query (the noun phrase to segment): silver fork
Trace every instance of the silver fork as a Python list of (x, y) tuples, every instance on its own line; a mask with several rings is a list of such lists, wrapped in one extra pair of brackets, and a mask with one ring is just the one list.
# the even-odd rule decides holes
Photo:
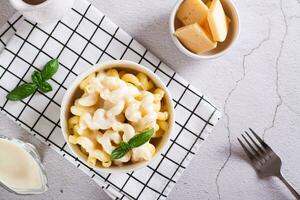
[[(238, 138), (237, 138), (242, 147), (249, 158), (252, 164), (256, 170), (259, 176), (264, 177), (275, 176), (279, 178), (287, 187), (291, 192), (297, 200), (300, 200), (300, 196), (298, 192), (291, 186), (283, 176), (281, 173), (281, 160), (278, 156), (250, 127), (249, 129), (256, 139), (257, 141), (254, 140), (246, 130), (245, 132), (246, 134), (249, 139), (248, 139), (242, 134), (243, 139), (245, 140), (246, 144), (245, 144)], [(247, 146), (251, 147), (250, 148), (250, 149), (246, 147)]]

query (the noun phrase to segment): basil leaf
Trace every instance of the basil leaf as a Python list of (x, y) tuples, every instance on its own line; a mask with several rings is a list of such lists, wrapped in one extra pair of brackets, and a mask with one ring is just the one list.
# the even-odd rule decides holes
[(58, 59), (53, 59), (51, 60), (46, 64), (41, 72), (42, 78), (44, 81), (48, 80), (57, 72), (59, 65)]
[(154, 130), (153, 128), (149, 130), (142, 133), (136, 135), (129, 140), (128, 143), (130, 147), (130, 148), (134, 148), (138, 147), (142, 145), (148, 141), (149, 141), (153, 134), (154, 134)]
[(21, 100), (31, 95), (36, 91), (37, 87), (38, 86), (34, 83), (27, 83), (20, 85), (14, 88), (6, 97), (8, 100), (15, 101)]
[(44, 93), (52, 91), (52, 86), (45, 80), (49, 80), (57, 71), (59, 66), (59, 63), (57, 59), (52, 59), (46, 64), (41, 72), (37, 71), (34, 71), (31, 76), (32, 80), (33, 83), (26, 83), (18, 86), (11, 91), (6, 97), (9, 100), (16, 101), (21, 100), (29, 96), (35, 92), (37, 88)]
[(52, 86), (47, 82), (41, 82), (39, 86), (38, 85), (38, 89), (45, 93), (52, 91)]
[(129, 147), (128, 143), (124, 142), (122, 142), (119, 147), (118, 147), (112, 151), (111, 156), (111, 158), (112, 160), (121, 158), (126, 155), (126, 154), (130, 149), (130, 145)]
[(33, 83), (34, 83), (39, 86), (43, 81), (41, 73), (42, 72), (36, 71), (35, 70), (31, 76)]

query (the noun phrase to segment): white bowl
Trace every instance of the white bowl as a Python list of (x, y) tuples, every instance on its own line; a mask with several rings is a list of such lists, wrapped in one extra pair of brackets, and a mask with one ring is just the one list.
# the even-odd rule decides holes
[(224, 42), (218, 42), (218, 44), (216, 48), (207, 52), (206, 52), (199, 54), (194, 53), (186, 48), (178, 39), (175, 34), (176, 29), (182, 26), (182, 25), (176, 16), (178, 10), (180, 6), (183, 2), (185, 0), (178, 0), (175, 6), (174, 7), (170, 17), (169, 24), (170, 33), (173, 41), (178, 49), (183, 53), (188, 56), (195, 59), (212, 59), (220, 56), (227, 52), (233, 45), (236, 40), (238, 37), (240, 30), (239, 16), (237, 10), (235, 6), (231, 0), (221, 0), (222, 5), (226, 15), (231, 19), (231, 21), (228, 34)]
[[(60, 119), (61, 127), (63, 135), (67, 143), (74, 155), (75, 155), (84, 163), (94, 169), (102, 172), (109, 173), (122, 173), (132, 171), (138, 169), (147, 165), (161, 153), (163, 149), (166, 145), (170, 137), (173, 128), (174, 122), (174, 110), (171, 96), (167, 88), (157, 75), (152, 72), (145, 67), (139, 64), (130, 61), (122, 60), (112, 61), (107, 62), (99, 63), (95, 65), (88, 70), (77, 77), (68, 88), (63, 98), (61, 106)], [(106, 168), (99, 166), (91, 166), (87, 161), (87, 156), (82, 153), (77, 145), (69, 143), (68, 138), (69, 137), (68, 130), (68, 126), (67, 122), (71, 115), (70, 108), (73, 104), (75, 98), (78, 98), (79, 84), (90, 74), (99, 71), (110, 69), (111, 68), (115, 68), (119, 69), (122, 68), (146, 74), (154, 83), (158, 87), (165, 91), (165, 96), (166, 102), (168, 106), (169, 116), (169, 130), (164, 135), (156, 146), (156, 151), (154, 157), (149, 161), (145, 161), (134, 163), (126, 164), (122, 166), (113, 166)]]

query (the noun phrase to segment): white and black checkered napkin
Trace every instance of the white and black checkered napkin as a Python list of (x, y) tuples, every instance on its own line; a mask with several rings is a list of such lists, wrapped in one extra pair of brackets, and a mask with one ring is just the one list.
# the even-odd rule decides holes
[[(121, 29), (113, 23), (98, 10), (83, 0), (78, 0), (69, 14), (56, 24), (48, 25), (37, 25), (25, 20), (18, 13), (0, 30), (0, 48), (2, 52), (0, 56), (0, 107), (2, 111), (35, 136), (47, 144), (95, 180), (111, 197), (121, 199), (165, 199), (189, 162), (220, 117), (220, 113), (216, 109), (202, 94), (198, 92), (190, 85)], [(125, 59), (138, 62), (156, 73), (168, 87), (173, 97), (176, 119), (175, 127), (170, 140), (163, 153), (147, 167), (130, 173), (120, 174), (104, 174), (91, 169), (77, 159), (67, 147), (60, 130), (59, 117), (60, 104), (65, 91), (76, 76), (94, 64), (102, 61), (115, 59)], [(50, 82), (53, 87), (53, 91), (45, 94), (38, 92), (34, 95), (20, 102), (11, 102), (6, 100), (5, 95), (17, 85), (30, 80), (33, 70), (40, 69), (49, 59), (58, 57), (61, 64), (58, 72)]]

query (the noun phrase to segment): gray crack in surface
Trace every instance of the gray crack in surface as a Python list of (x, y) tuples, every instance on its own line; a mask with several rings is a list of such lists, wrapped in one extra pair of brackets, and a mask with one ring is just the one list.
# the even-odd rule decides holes
[(270, 126), (265, 128), (263, 134), (263, 139), (265, 139), (265, 134), (275, 126), (275, 122), (277, 115), (279, 107), (283, 104), (283, 100), (281, 95), (279, 91), (279, 63), (282, 53), (285, 40), (288, 34), (288, 27), (287, 18), (285, 13), (283, 9), (282, 0), (280, 0), (280, 9), (283, 16), (285, 28), (284, 36), (283, 37), (280, 44), (280, 48), (279, 53), (276, 59), (276, 63), (275, 67), (276, 73), (276, 92), (278, 99), (272, 119), (271, 125)]
[(219, 170), (216, 177), (215, 182), (217, 187), (217, 191), (219, 200), (221, 199), (220, 190), (220, 188), (218, 182), (220, 175), (223, 170), (227, 164), (232, 154), (231, 147), (232, 146), (231, 141), (230, 121), (230, 119), (227, 109), (228, 102), (233, 93), (238, 87), (240, 83), (241, 82), (245, 79), (246, 75), (246, 58), (250, 56), (263, 45), (266, 41), (270, 40), (271, 31), (271, 27), (270, 20), (268, 20), (268, 25), (269, 23), (268, 29), (268, 33), (266, 37), (258, 43), (258, 45), (251, 49), (250, 50), (249, 52), (243, 55), (243, 60), (242, 64), (243, 68), (243, 73), (241, 77), (237, 80), (236, 79), (235, 85), (228, 94), (225, 100), (224, 107), (223, 106), (224, 113), (226, 117), (226, 127), (228, 134), (229, 153), (225, 161)]

